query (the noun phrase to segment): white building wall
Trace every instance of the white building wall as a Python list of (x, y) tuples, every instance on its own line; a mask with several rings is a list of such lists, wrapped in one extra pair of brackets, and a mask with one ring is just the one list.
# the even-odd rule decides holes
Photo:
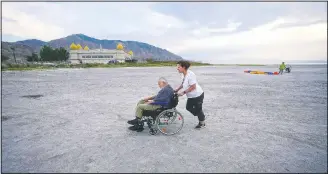
[[(80, 61), (82, 61), (82, 63), (102, 63), (106, 64), (110, 61), (112, 60), (116, 60), (119, 62), (125, 62), (125, 58), (131, 58), (131, 56), (123, 51), (124, 50), (114, 50), (100, 49), (96, 49), (94, 50), (70, 50), (70, 54), (69, 61), (73, 64), (80, 64)], [(99, 58), (99, 56), (101, 56), (104, 58)], [(96, 57), (98, 58), (93, 58)]]

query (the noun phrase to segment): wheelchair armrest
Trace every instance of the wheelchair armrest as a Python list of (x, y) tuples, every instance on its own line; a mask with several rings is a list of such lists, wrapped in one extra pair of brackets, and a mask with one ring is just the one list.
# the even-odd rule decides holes
[(169, 104), (166, 102), (154, 102), (150, 104), (153, 105), (159, 105), (163, 107), (164, 106)]

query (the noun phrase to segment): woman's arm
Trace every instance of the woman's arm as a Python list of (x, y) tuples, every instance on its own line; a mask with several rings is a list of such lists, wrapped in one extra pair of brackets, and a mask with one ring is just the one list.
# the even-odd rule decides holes
[(179, 94), (179, 96), (183, 96), (183, 95), (196, 89), (196, 84), (191, 85), (187, 90), (186, 90)]
[(183, 87), (182, 83), (175, 91), (174, 89), (174, 92), (178, 92), (179, 90), (183, 88)]
[(192, 91), (196, 89), (196, 84), (192, 84), (194, 85), (191, 85), (188, 89), (183, 92), (185, 94)]
[(188, 89), (184, 91), (179, 95), (181, 96), (196, 89), (196, 83), (197, 85), (196, 77), (195, 75), (191, 75), (187, 77), (189, 78), (185, 80), (187, 80), (189, 85), (190, 85)]

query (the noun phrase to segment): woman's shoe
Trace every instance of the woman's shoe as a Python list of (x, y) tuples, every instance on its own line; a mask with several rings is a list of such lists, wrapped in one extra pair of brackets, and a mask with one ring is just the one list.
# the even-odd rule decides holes
[(205, 123), (197, 123), (199, 124), (195, 127), (196, 129), (205, 128)]

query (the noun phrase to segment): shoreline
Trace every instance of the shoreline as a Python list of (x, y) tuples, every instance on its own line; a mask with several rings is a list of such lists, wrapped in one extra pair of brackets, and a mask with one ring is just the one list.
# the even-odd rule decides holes
[[(152, 63), (132, 64), (128, 63), (120, 64), (109, 64), (111, 65), (105, 64), (81, 64), (75, 65), (69, 64), (47, 65), (30, 64), (26, 65), (18, 64), (12, 64), (7, 67), (3, 66), (1, 66), (1, 71), (35, 71), (63, 69), (79, 69), (84, 68), (82, 69), (89, 68), (139, 68), (150, 67), (154, 68), (169, 67), (175, 67), (176, 65), (174, 61), (174, 63), (170, 62), (162, 62), (160, 63)], [(276, 66), (278, 65), (264, 64), (218, 64), (196, 63), (192, 63), (191, 67), (192, 66), (197, 67), (226, 67), (230, 66), (245, 67), (253, 67), (262, 66), (260, 67), (269, 66)], [(296, 64), (302, 66), (306, 65), (310, 65), (308, 64)], [(314, 64), (317, 65), (325, 65), (323, 64)]]
[[(89, 68), (139, 68), (150, 67), (154, 68), (169, 67), (174, 67), (176, 66), (175, 62), (174, 64), (167, 64), (163, 63), (165, 64), (120, 64), (116, 65), (98, 64), (93, 64), (73, 65), (57, 65), (53, 66), (45, 65), (14, 65), (7, 67), (1, 67), (1, 71), (25, 71), (44, 70), (65, 69), (79, 69), (84, 68), (82, 69)], [(192, 66), (197, 67), (205, 67), (226, 66), (265, 66), (267, 65), (262, 65), (250, 64), (252, 65), (244, 64), (211, 64), (195, 63), (197, 64), (192, 64)]]

